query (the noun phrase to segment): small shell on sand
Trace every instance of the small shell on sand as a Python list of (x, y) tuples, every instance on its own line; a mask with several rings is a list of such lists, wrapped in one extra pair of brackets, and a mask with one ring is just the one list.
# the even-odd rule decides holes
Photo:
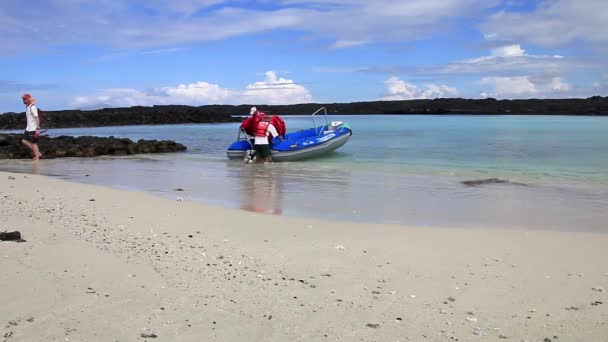
[(473, 334), (477, 336), (486, 336), (487, 334), (484, 330), (478, 327), (475, 327), (473, 330)]

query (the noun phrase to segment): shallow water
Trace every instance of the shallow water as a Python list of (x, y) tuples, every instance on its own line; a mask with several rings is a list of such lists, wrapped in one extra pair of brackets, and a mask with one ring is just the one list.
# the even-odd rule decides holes
[[(128, 157), (104, 157), (89, 159), (43, 160), (36, 170), (31, 161), (0, 161), (0, 170), (41, 173), (76, 181), (150, 192), (171, 198), (182, 197), (207, 203), (267, 213), (413, 225), (458, 227), (477, 226), (597, 231), (608, 231), (608, 136), (608, 118), (593, 117), (533, 116), (330, 116), (331, 121), (341, 120), (349, 123), (355, 131), (350, 141), (337, 152), (320, 159), (268, 165), (249, 165), (225, 159), (225, 148), (236, 138), (238, 124), (218, 124), (54, 129), (47, 132), (53, 136), (65, 134), (127, 137), (133, 139), (170, 139), (186, 144), (190, 150), (185, 153)], [(484, 178), (501, 178), (528, 186), (511, 183), (466, 187), (460, 181)], [(310, 117), (286, 117), (288, 131), (311, 127)]]

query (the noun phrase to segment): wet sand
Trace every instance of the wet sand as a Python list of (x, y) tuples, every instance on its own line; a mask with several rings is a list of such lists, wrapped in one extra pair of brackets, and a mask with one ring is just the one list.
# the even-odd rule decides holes
[(0, 172), (0, 230), (20, 230), (26, 243), (0, 242), (0, 289), (0, 317), (5, 320), (0, 331), (7, 341), (354, 341), (524, 341), (604, 341), (608, 335), (608, 248), (608, 235), (599, 233), (470, 228), (427, 228), (332, 221), (267, 215), (210, 206), (181, 199), (183, 192), (176, 191), (173, 200), (144, 193), (123, 191), (38, 176)]
[(298, 217), (315, 217), (324, 219), (423, 227), (462, 228), (474, 227), (508, 229), (526, 229), (593, 232), (608, 233), (608, 185), (603, 183), (572, 183), (554, 180), (544, 184), (521, 179), (499, 178), (507, 182), (469, 186), (461, 182), (489, 179), (487, 175), (427, 175), (398, 172), (370, 171), (330, 166), (318, 161), (308, 163), (278, 163), (267, 165), (246, 165), (239, 161), (207, 160), (196, 155), (181, 154), (141, 155), (130, 157), (70, 158), (42, 161), (39, 166), (29, 161), (0, 161), (0, 171), (41, 174), (80, 183), (92, 184), (132, 191), (142, 191), (174, 200), (174, 188), (185, 188), (182, 197), (208, 205), (247, 210), (255, 212)]

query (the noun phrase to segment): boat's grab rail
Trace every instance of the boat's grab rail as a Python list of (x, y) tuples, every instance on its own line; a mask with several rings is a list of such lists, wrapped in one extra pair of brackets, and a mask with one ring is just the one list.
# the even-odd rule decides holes
[[(329, 123), (327, 117), (327, 111), (325, 107), (322, 107), (316, 111), (311, 115), (312, 117), (313, 123), (313, 127), (317, 128), (315, 121), (315, 115), (323, 110), (327, 128), (329, 125)], [(320, 136), (323, 131), (323, 126), (322, 126), (320, 127), (319, 128), (319, 132), (316, 132), (315, 130), (317, 137), (319, 134)]]
[[(243, 132), (242, 128), (239, 127), (237, 137), (237, 141), (239, 141), (244, 140), (248, 142), (251, 147), (251, 149), (254, 149), (254, 146), (252, 145), (248, 135)], [(245, 137), (241, 137), (241, 134), (245, 135), (243, 136)]]

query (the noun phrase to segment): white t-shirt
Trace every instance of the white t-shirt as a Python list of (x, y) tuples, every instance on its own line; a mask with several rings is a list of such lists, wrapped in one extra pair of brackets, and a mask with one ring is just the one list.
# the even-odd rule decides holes
[(26, 116), (27, 122), (26, 131), (32, 132), (37, 130), (36, 117), (38, 117), (38, 110), (36, 106), (32, 104), (26, 107)]
[(255, 139), (255, 145), (260, 145), (269, 144), (268, 139), (269, 134), (273, 135), (271, 136), (273, 137), (277, 137), (278, 133), (274, 125), (270, 124), (269, 123), (266, 133), (266, 137), (260, 137), (256, 136)]

